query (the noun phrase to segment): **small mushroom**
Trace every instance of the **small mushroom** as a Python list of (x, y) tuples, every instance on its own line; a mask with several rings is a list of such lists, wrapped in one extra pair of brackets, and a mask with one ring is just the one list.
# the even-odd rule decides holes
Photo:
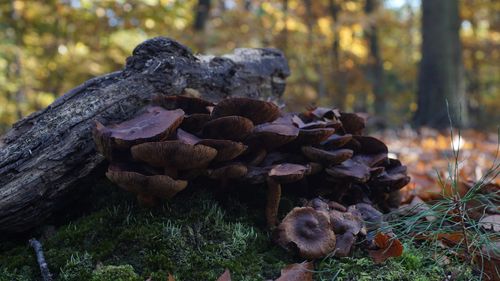
[(150, 142), (136, 145), (131, 148), (132, 155), (135, 160), (147, 163), (152, 166), (165, 168), (166, 173), (174, 177), (176, 176), (178, 170), (196, 169), (205, 167), (217, 156), (217, 150), (208, 146), (196, 144), (197, 145), (191, 145), (178, 140), (171, 140), (173, 141), (154, 142)]
[(181, 109), (189, 115), (197, 113), (202, 113), (209, 114), (210, 112), (208, 108), (215, 105), (213, 103), (196, 97), (191, 97), (184, 95), (175, 95), (173, 96), (159, 95), (154, 97), (153, 98), (152, 103), (160, 106), (166, 109), (170, 110), (177, 109)]
[(299, 207), (294, 209), (287, 215), (276, 229), (274, 235), (276, 242), (284, 248), (292, 251), (296, 250), (299, 256), (308, 259), (313, 259), (325, 257), (335, 249), (336, 237), (331, 228), (328, 216), (323, 212), (319, 212), (309, 207)]
[(244, 177), (248, 172), (247, 166), (241, 163), (229, 163), (217, 168), (207, 170), (207, 174), (209, 178), (219, 180), (221, 181), (221, 185), (224, 189), (226, 187), (229, 180), (234, 179), (240, 179)]
[(210, 115), (205, 113), (193, 113), (195, 114), (186, 115), (180, 126), (180, 128), (181, 128), (191, 133), (196, 134), (200, 134), (202, 130), (206, 123), (208, 123), (211, 119), (210, 120)]
[(293, 144), (300, 145), (315, 145), (319, 144), (324, 141), (329, 137), (334, 134), (335, 130), (336, 129), (330, 128), (316, 128), (312, 129), (301, 129), (299, 130), (299, 134), (295, 140), (294, 139)]
[(361, 217), (365, 223), (368, 231), (372, 231), (377, 229), (381, 227), (383, 223), (383, 214), (372, 206), (371, 204), (363, 203), (359, 203), (354, 205), (349, 206), (347, 211), (352, 213), (357, 212), (361, 215)]
[(345, 257), (350, 253), (351, 249), (354, 244), (356, 240), (356, 236), (360, 233), (366, 236), (366, 230), (364, 226), (360, 213), (342, 212), (335, 210), (331, 210), (329, 213), (330, 222), (335, 233), (337, 238), (336, 248), (335, 251), (335, 255), (339, 257)]
[(239, 141), (243, 140), (251, 133), (254, 128), (254, 126), (251, 120), (244, 117), (238, 116), (224, 116), (210, 121), (206, 123), (202, 131), (202, 135), (206, 138), (213, 139), (226, 139), (235, 141)]
[(281, 184), (291, 183), (302, 179), (307, 172), (307, 167), (301, 165), (285, 163), (286, 164), (281, 164), (274, 167), (269, 171), (267, 181), (268, 189), (267, 193), (266, 216), (267, 222), (269, 227), (272, 228), (276, 226), (278, 221), (277, 217), (281, 195)]
[(184, 113), (181, 109), (173, 110), (166, 110), (160, 107), (148, 106), (143, 113), (129, 120), (116, 124), (105, 126), (97, 121), (93, 130), (94, 141), (98, 150), (109, 160), (113, 160), (115, 156), (114, 150), (127, 151), (132, 145), (145, 142), (164, 140), (175, 131), (183, 119)]
[(303, 146), (301, 149), (302, 153), (310, 160), (316, 162), (326, 165), (334, 165), (339, 164), (351, 158), (353, 154), (353, 151), (348, 149), (342, 149), (334, 150), (330, 151), (324, 150), (310, 146)]
[(325, 170), (328, 174), (334, 178), (351, 180), (355, 182), (364, 183), (368, 181), (370, 177), (370, 168), (364, 164), (351, 160), (353, 159), (349, 159), (338, 165), (327, 168)]
[(299, 129), (293, 125), (279, 124), (269, 123), (265, 123), (255, 127), (252, 134), (249, 138), (248, 142), (252, 143), (257, 146), (266, 148), (268, 150), (274, 149), (278, 147), (282, 146), (292, 141), (297, 137), (299, 133)]
[(278, 106), (273, 103), (249, 98), (230, 98), (220, 101), (213, 109), (211, 115), (213, 119), (228, 116), (234, 116), (232, 115), (241, 116), (249, 119), (256, 125), (273, 121), (279, 117), (280, 113)]
[(341, 112), (340, 115), (340, 120), (345, 133), (356, 135), (361, 135), (363, 130), (365, 127), (365, 119), (359, 115), (355, 113), (351, 113)]
[(334, 134), (321, 143), (322, 147), (329, 150), (334, 149), (336, 149), (342, 147), (348, 143), (352, 138), (353, 137), (351, 134), (347, 134), (343, 135)]
[(152, 206), (156, 204), (156, 198), (165, 199), (171, 198), (181, 191), (186, 188), (188, 182), (180, 180), (174, 180), (168, 176), (164, 175), (156, 175), (148, 176), (132, 171), (125, 171), (118, 167), (113, 165), (109, 167), (106, 177), (123, 189), (136, 194), (139, 202), (143, 205), (148, 206)]
[(242, 143), (228, 140), (212, 139), (205, 139), (198, 141), (198, 145), (199, 144), (211, 147), (217, 150), (217, 155), (214, 159), (214, 161), (228, 161), (234, 159), (247, 150), (247, 146)]

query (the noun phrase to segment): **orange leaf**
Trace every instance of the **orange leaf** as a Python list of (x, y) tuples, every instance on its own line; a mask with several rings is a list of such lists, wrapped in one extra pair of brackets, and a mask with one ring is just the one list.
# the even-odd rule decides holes
[(376, 246), (380, 249), (369, 251), (370, 256), (371, 256), (375, 263), (382, 263), (387, 259), (391, 257), (398, 257), (402, 255), (403, 251), (403, 246), (401, 242), (396, 238), (392, 238), (388, 235), (384, 233), (379, 232), (375, 237), (374, 241)]
[(312, 281), (313, 279), (313, 272), (312, 272), (314, 268), (312, 262), (305, 262), (301, 263), (297, 263), (288, 265), (284, 268), (281, 271), (281, 276), (277, 279), (274, 281)]
[(216, 280), (219, 281), (231, 281), (231, 277), (230, 273), (228, 269), (226, 269), (222, 275)]

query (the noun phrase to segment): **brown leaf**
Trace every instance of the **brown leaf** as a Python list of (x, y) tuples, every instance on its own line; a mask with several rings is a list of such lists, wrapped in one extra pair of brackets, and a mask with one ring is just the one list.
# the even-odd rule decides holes
[(222, 275), (216, 280), (219, 281), (231, 281), (231, 277), (230, 272), (227, 268)]
[(169, 273), (168, 276), (167, 281), (175, 281), (175, 279), (172, 274)]
[(402, 255), (403, 251), (403, 246), (401, 242), (397, 239), (390, 236), (384, 233), (379, 232), (375, 237), (374, 242), (379, 249), (375, 250), (369, 251), (369, 253), (375, 263), (381, 263), (391, 257), (398, 257)]
[(304, 262), (302, 263), (297, 263), (288, 265), (281, 270), (281, 276), (277, 279), (275, 281), (313, 281), (313, 271), (314, 267), (312, 262)]

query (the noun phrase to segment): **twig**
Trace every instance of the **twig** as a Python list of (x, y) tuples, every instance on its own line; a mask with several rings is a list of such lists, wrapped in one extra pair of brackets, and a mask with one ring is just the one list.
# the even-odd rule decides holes
[(34, 248), (37, 259), (43, 280), (46, 281), (53, 281), (52, 276), (48, 268), (48, 265), (45, 259), (41, 243), (40, 243), (37, 239), (33, 238), (29, 240), (29, 245)]

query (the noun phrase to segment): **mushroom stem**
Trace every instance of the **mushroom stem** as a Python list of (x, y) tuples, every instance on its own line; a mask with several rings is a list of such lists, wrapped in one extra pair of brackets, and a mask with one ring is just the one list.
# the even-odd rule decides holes
[(268, 188), (267, 193), (266, 216), (267, 223), (269, 228), (275, 228), (278, 223), (278, 214), (279, 206), (281, 195), (281, 185), (277, 182), (269, 177), (267, 179), (267, 184)]
[(165, 175), (169, 176), (170, 177), (173, 179), (177, 179), (178, 175), (178, 171), (176, 167), (169, 165), (168, 165), (164, 167), (164, 171)]

